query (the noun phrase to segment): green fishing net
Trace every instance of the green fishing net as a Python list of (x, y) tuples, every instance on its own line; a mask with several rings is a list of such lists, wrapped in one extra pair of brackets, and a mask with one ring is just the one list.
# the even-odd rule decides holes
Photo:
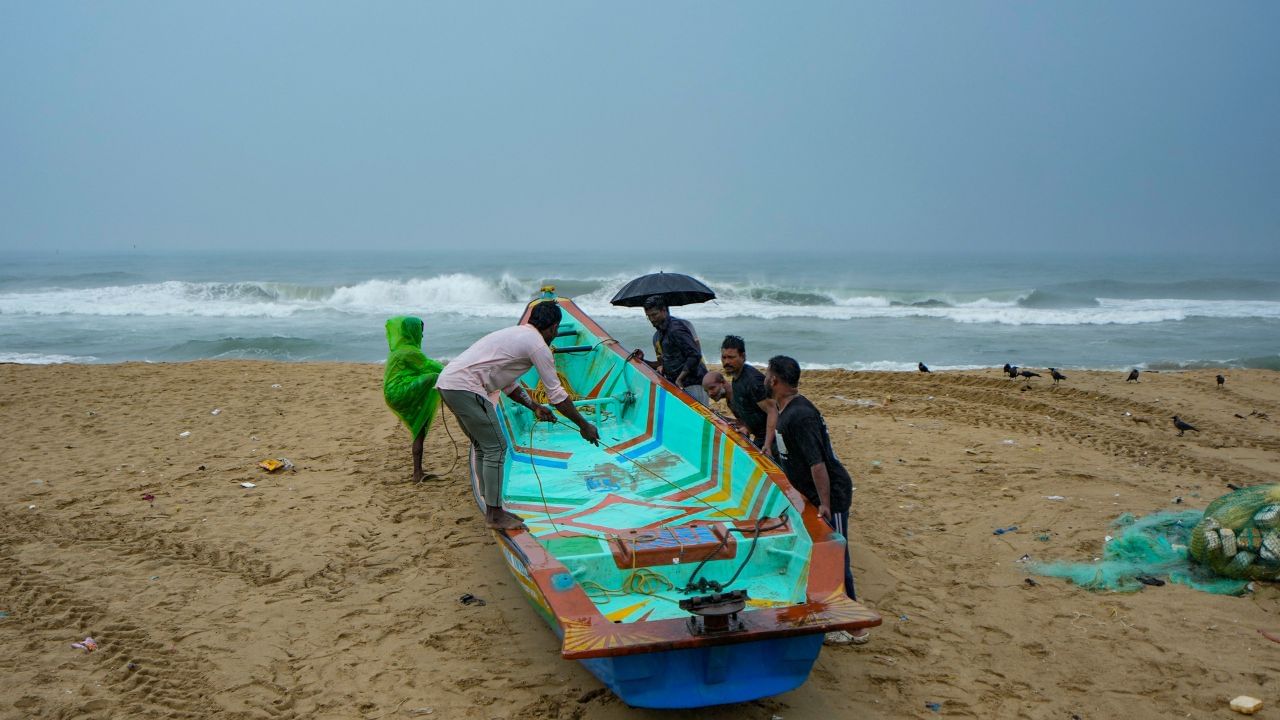
[(1221, 594), (1239, 594), (1245, 591), (1246, 582), (1216, 577), (1193, 564), (1187, 550), (1187, 544), (1192, 530), (1203, 517), (1201, 511), (1159, 512), (1139, 518), (1129, 514), (1122, 515), (1111, 525), (1112, 540), (1104, 544), (1102, 558), (1092, 563), (1064, 562), (1031, 562), (1027, 568), (1035, 574), (1066, 579), (1084, 588), (1097, 591), (1135, 592), (1143, 588), (1145, 583), (1138, 578), (1166, 579), (1201, 590)]
[(1217, 499), (1206, 508), (1203, 520), (1192, 530), (1188, 545), (1191, 556), (1200, 564), (1223, 576), (1251, 580), (1280, 581), (1280, 484), (1243, 488)]
[(1251, 580), (1280, 580), (1280, 484), (1243, 488), (1217, 499), (1203, 511), (1161, 512), (1139, 518), (1125, 513), (1111, 525), (1112, 540), (1104, 545), (1102, 558), (1092, 563), (1053, 562), (1031, 562), (1027, 568), (1035, 574), (1066, 579), (1086, 589), (1133, 593), (1161, 578), (1206, 592), (1230, 595), (1244, 594)]
[(410, 316), (396, 316), (385, 321), (389, 350), (384, 376), (384, 398), (388, 406), (404, 423), (415, 437), (429, 428), (440, 405), (440, 395), (434, 386), (443, 367), (441, 363), (425, 356), (420, 348), (423, 336), (423, 320)]

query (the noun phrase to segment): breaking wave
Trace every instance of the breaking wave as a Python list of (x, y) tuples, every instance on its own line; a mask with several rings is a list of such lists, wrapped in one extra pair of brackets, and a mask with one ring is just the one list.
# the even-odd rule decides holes
[(256, 359), (290, 361), (322, 359), (333, 350), (328, 343), (313, 339), (281, 336), (241, 337), (232, 336), (211, 340), (191, 340), (164, 349), (158, 354), (165, 359), (180, 360), (209, 359)]
[(54, 364), (83, 363), (93, 363), (99, 359), (93, 356), (79, 356), (60, 354), (25, 353), (11, 352), (0, 352), (0, 363), (43, 365)]
[[(801, 318), (836, 321), (881, 318), (930, 318), (965, 324), (1036, 325), (1126, 325), (1183, 321), (1189, 318), (1249, 318), (1280, 319), (1280, 282), (1231, 280), (1154, 284), (1108, 281), (1060, 284), (1040, 289), (996, 289), (978, 292), (942, 292), (790, 287), (764, 283), (710, 282), (720, 296), (714, 302), (681, 308), (680, 315), (691, 318)], [(545, 282), (572, 294), (589, 313), (601, 317), (636, 317), (636, 309), (614, 307), (608, 302), (629, 277), (574, 279), (522, 279), (508, 273), (492, 278), (462, 272), (409, 279), (373, 279), (349, 285), (313, 285), (252, 281), (222, 283), (177, 281), (93, 287), (57, 287), (0, 293), (0, 315), (154, 316), (252, 318), (286, 318), (309, 313), (337, 313), (353, 315), (440, 314), (482, 318), (513, 318)]]
[(1161, 370), (1172, 371), (1202, 369), (1226, 369), (1237, 368), (1264, 369), (1280, 371), (1280, 355), (1265, 355), (1219, 360), (1165, 361), (1149, 363), (1148, 367), (1153, 370)]

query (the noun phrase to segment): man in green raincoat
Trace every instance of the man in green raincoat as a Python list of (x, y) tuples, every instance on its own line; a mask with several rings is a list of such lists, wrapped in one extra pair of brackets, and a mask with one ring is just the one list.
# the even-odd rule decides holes
[(386, 331), (389, 348), (384, 377), (384, 398), (388, 406), (407, 426), (413, 437), (413, 483), (423, 481), (422, 459), (425, 436), (439, 408), (440, 395), (434, 386), (444, 365), (425, 356), (421, 349), (423, 334), (423, 320), (410, 316), (397, 316), (386, 320)]

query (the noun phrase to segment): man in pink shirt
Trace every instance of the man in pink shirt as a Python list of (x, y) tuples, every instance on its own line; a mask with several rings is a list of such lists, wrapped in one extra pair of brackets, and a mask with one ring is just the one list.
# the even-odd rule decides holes
[(523, 526), (521, 518), (501, 508), (501, 494), (507, 443), (498, 422), (496, 408), (488, 398), (499, 389), (514, 401), (530, 409), (540, 421), (552, 422), (555, 418), (550, 409), (531, 400), (517, 380), (531, 367), (536, 367), (552, 405), (577, 425), (583, 438), (594, 444), (598, 442), (598, 430), (577, 411), (560, 383), (549, 345), (558, 332), (562, 316), (560, 306), (552, 300), (537, 304), (531, 311), (528, 323), (498, 330), (483, 337), (447, 364), (436, 383), (442, 399), (458, 420), (473, 446), (486, 509), (485, 524), (494, 529), (515, 529)]

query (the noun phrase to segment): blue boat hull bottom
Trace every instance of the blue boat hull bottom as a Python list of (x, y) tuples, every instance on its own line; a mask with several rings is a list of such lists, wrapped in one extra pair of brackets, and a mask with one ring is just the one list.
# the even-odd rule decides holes
[(790, 691), (805, 682), (822, 647), (824, 634), (817, 633), (760, 641), (584, 660), (579, 661), (626, 703), (633, 707), (663, 709), (691, 708), (749, 701)]

